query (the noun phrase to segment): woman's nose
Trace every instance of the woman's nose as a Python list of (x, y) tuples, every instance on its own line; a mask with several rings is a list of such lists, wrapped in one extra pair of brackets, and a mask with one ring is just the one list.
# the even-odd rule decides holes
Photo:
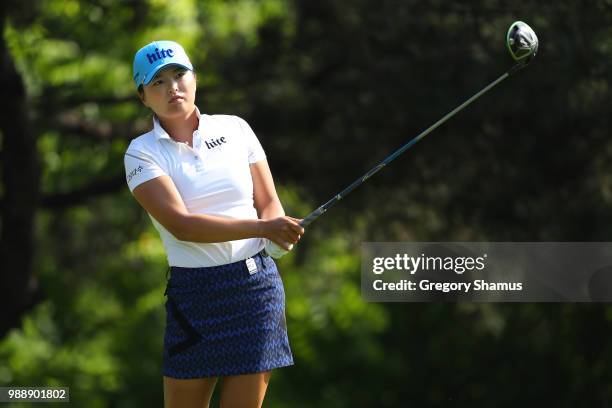
[(178, 91), (178, 82), (174, 80), (171, 80), (169, 83), (168, 93), (173, 93), (177, 91)]

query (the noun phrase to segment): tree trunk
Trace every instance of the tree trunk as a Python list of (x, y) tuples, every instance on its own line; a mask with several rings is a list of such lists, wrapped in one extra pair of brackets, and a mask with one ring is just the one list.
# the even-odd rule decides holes
[[(19, 325), (23, 314), (39, 301), (37, 286), (32, 273), (32, 267), (34, 255), (33, 228), (39, 193), (39, 167), (37, 157), (36, 138), (29, 125), (27, 98), (23, 81), (16, 69), (3, 35), (6, 23), (6, 13), (0, 13), (0, 86), (2, 93), (0, 100), (1, 172), (1, 182), (0, 191), (3, 197), (0, 213), (0, 306), (0, 338), (4, 336), (8, 330)], [(0, 10), (6, 12), (4, 8)]]

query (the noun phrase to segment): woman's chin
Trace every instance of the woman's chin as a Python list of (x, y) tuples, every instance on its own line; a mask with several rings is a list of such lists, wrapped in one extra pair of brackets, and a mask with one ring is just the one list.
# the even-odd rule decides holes
[(170, 119), (178, 117), (184, 117), (190, 114), (195, 110), (195, 104), (190, 104), (186, 102), (181, 102), (179, 103), (173, 103), (168, 106), (162, 114), (157, 113), (159, 117), (166, 119)]

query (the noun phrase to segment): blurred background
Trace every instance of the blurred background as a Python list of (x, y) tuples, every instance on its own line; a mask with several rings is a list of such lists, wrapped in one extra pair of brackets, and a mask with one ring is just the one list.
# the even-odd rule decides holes
[(612, 29), (612, 1), (508, 2), (504, 1), (280, 0), (91, 0), (3, 1), (1, 5), (0, 102), (0, 386), (70, 386), (73, 407), (146, 407), (162, 405), (161, 353), (164, 323), (165, 253), (148, 217), (132, 197), (126, 185), (122, 156), (130, 140), (151, 128), (151, 115), (138, 101), (131, 78), (133, 52), (155, 38), (179, 41), (190, 55), (198, 76), (198, 106), (202, 112), (240, 115), (250, 123), (265, 149), (287, 214), (302, 217), (513, 65), (505, 47), (506, 30), (515, 19), (528, 22), (540, 38), (540, 50), (532, 65), (502, 83), (376, 175), (311, 226), (296, 250), (278, 262), (286, 288), (288, 328), (296, 365), (274, 373), (265, 403), (266, 407), (399, 407), (478, 406), (513, 407), (531, 400), (560, 407), (606, 407), (612, 405), (612, 308), (605, 304), (575, 304), (365, 303), (360, 296), (360, 244), (367, 241), (612, 241), (612, 144), (610, 136)]

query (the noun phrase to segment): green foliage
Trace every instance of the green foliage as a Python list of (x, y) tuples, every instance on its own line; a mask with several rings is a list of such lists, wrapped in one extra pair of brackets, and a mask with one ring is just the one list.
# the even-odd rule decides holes
[[(250, 122), (265, 147), (287, 214), (301, 217), (510, 66), (502, 44), (507, 25), (520, 17), (533, 26), (543, 43), (533, 65), (488, 95), (371, 180), (313, 224), (295, 250), (278, 262), (286, 292), (288, 329), (296, 366), (275, 372), (266, 401), (270, 407), (334, 407), (457, 406), (512, 406), (546, 396), (549, 406), (602, 406), (612, 398), (609, 337), (612, 310), (600, 305), (408, 304), (367, 304), (360, 297), (360, 246), (362, 241), (439, 240), (610, 240), (612, 189), (609, 64), (612, 50), (612, 12), (607, 1), (509, 4), (495, 0), (462, 4), (439, 1), (386, 1), (183, 0), (86, 1), (42, 1), (35, 15), (10, 19), (3, 36), (27, 86), (42, 172), (41, 192), (49, 198), (123, 175), (123, 154), (130, 140), (150, 127), (149, 114), (136, 97), (131, 78), (132, 53), (153, 39), (172, 39), (183, 43), (198, 73), (198, 104), (203, 112), (239, 114)], [(0, 341), (0, 385), (70, 386), (73, 406), (159, 406), (162, 400), (161, 367), (166, 260), (162, 245), (146, 215), (124, 186), (101, 195), (91, 191), (78, 202), (40, 208), (36, 220), (35, 284), (41, 287), (46, 298)]]

